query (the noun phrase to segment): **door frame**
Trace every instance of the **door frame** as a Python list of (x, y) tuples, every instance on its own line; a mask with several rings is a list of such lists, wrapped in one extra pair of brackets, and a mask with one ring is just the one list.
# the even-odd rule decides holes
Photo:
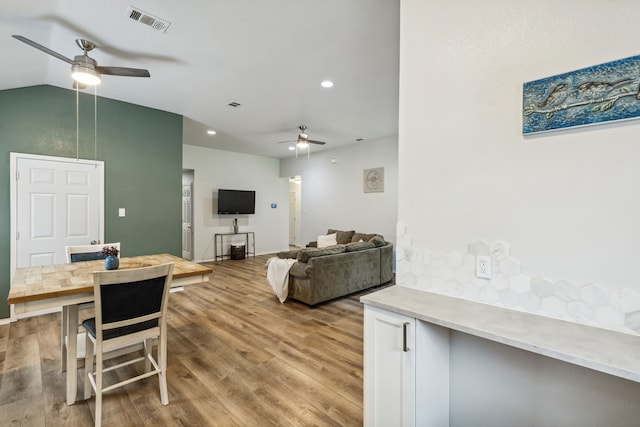
[[(298, 246), (302, 244), (300, 241), (301, 236), (302, 214), (301, 204), (302, 194), (302, 177), (298, 175), (289, 178), (288, 182), (289, 206), (289, 210), (288, 214), (289, 220), (288, 230), (290, 235), (291, 228), (293, 227), (294, 233), (293, 245)], [(295, 205), (291, 206), (290, 194), (295, 192)], [(293, 218), (290, 213), (291, 207), (295, 211)], [(291, 245), (291, 236), (289, 236), (289, 245)]]
[[(99, 231), (100, 241), (104, 241), (105, 202), (104, 197), (105, 180), (104, 175), (104, 161), (71, 158), (67, 157), (59, 157), (24, 153), (10, 152), (10, 241), (10, 278), (14, 275), (17, 263), (17, 199), (18, 195), (17, 186), (17, 181), (18, 161), (21, 159), (27, 159), (45, 161), (60, 163), (82, 163), (96, 166), (99, 170), (100, 179), (98, 199), (101, 207), (99, 210)], [(10, 317), (11, 321), (15, 321), (16, 317), (13, 304), (10, 310)]]

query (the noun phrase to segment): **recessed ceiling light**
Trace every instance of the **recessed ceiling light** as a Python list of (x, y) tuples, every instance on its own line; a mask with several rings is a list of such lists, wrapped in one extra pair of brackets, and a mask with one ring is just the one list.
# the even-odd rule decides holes
[(294, 146), (290, 146), (287, 148), (291, 151), (295, 150), (295, 147)]
[(334, 83), (332, 81), (326, 80), (321, 82), (321, 86), (324, 88), (330, 88), (334, 86)]
[(216, 133), (216, 131), (214, 130), (209, 130), (208, 129), (207, 134), (211, 135), (215, 135)]

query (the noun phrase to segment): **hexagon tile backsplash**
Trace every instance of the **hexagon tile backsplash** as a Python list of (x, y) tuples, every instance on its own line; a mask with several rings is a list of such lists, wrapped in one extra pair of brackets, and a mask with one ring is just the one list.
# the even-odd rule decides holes
[[(640, 293), (632, 289), (622, 288), (611, 290), (594, 283), (578, 284), (566, 279), (552, 280), (542, 277), (531, 277), (521, 273), (519, 261), (509, 256), (509, 247), (502, 242), (488, 243), (478, 240), (469, 244), (467, 253), (452, 252), (448, 253), (437, 250), (414, 248), (404, 226), (398, 223), (396, 246), (396, 281), (399, 285), (533, 313), (636, 335), (640, 335)], [(475, 277), (475, 261), (478, 254), (491, 256), (492, 279), (484, 279)]]

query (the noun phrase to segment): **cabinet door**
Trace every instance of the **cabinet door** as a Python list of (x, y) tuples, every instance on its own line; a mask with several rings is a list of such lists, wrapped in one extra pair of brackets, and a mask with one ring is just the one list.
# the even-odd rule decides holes
[(416, 320), (412, 318), (365, 305), (364, 318), (364, 421), (365, 427), (415, 426), (415, 352), (416, 338), (415, 330)]

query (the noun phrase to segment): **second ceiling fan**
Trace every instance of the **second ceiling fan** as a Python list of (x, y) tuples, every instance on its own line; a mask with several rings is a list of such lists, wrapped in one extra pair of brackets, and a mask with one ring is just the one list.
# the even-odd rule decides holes
[(325, 145), (327, 143), (322, 141), (312, 140), (308, 138), (308, 134), (306, 133), (307, 125), (300, 125), (298, 128), (301, 132), (295, 141), (280, 141), (280, 143), (295, 143), (296, 158), (298, 153), (298, 149), (307, 149), (308, 157), (310, 156), (309, 144)]

